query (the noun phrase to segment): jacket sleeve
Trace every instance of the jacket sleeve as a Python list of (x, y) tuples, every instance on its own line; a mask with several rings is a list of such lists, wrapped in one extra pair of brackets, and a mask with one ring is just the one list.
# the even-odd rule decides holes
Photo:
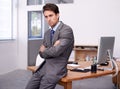
[(60, 32), (58, 41), (59, 40), (60, 40), (60, 44), (56, 46), (53, 46), (49, 48), (46, 48), (44, 52), (40, 53), (43, 58), (48, 58), (57, 57), (61, 55), (63, 52), (64, 54), (64, 50), (65, 51), (70, 48), (68, 47), (74, 43), (74, 39), (73, 32), (71, 28), (67, 28), (61, 31)]

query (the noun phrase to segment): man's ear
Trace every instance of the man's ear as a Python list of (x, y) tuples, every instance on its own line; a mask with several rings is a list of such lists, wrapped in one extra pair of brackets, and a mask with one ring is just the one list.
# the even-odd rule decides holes
[(59, 20), (59, 14), (58, 12), (57, 17)]

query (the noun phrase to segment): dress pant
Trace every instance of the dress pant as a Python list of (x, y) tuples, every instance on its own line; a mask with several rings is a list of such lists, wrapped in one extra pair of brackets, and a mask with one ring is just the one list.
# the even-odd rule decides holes
[(45, 63), (42, 67), (35, 72), (30, 80), (27, 85), (25, 89), (54, 89), (56, 85), (59, 80), (57, 77), (57, 76), (49, 74), (47, 73), (46, 75), (45, 68)]

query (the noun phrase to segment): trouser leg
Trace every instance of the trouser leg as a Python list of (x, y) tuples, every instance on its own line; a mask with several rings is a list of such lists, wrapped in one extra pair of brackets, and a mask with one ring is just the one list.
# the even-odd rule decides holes
[(57, 76), (53, 75), (46, 74), (48, 75), (43, 76), (41, 80), (39, 89), (55, 89), (56, 84), (58, 83), (59, 79)]
[(39, 89), (40, 84), (41, 80), (41, 79), (45, 73), (44, 72), (45, 66), (44, 66), (41, 68), (36, 72), (35, 72), (29, 81), (25, 89)]
[(34, 73), (36, 74), (33, 74), (32, 78), (30, 80), (27, 85), (25, 89), (39, 89), (40, 81), (41, 78), (38, 72)]

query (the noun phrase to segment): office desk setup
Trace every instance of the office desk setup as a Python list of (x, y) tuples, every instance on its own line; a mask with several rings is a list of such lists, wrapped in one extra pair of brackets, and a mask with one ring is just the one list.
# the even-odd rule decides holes
[[(98, 69), (96, 73), (91, 73), (91, 71), (87, 72), (78, 72), (70, 71), (71, 67), (72, 69), (73, 67), (68, 66), (68, 71), (67, 75), (60, 80), (59, 83), (61, 85), (65, 88), (63, 89), (72, 89), (72, 81), (85, 79), (89, 78), (93, 78), (107, 75), (112, 74), (116, 73), (115, 72), (115, 70), (105, 70), (103, 71), (99, 70)], [(80, 67), (82, 67), (83, 68), (91, 65), (91, 62), (84, 61), (80, 61), (82, 62), (79, 62)], [(28, 70), (31, 70), (33, 73), (35, 71), (37, 67), (35, 66), (28, 66)], [(110, 65), (106, 66), (104, 66), (108, 68), (109, 66)]]

